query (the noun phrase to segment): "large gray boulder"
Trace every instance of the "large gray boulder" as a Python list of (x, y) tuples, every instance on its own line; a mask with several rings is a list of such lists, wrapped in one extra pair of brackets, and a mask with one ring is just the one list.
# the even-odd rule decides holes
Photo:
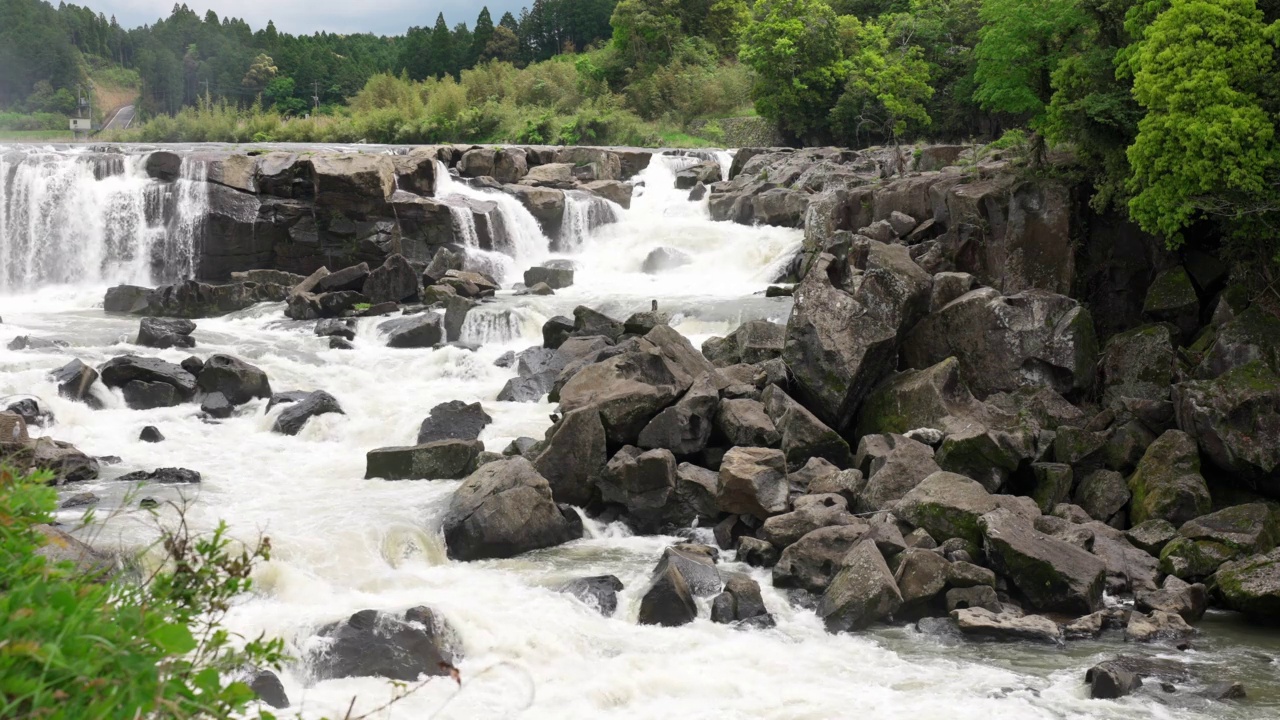
[(1251, 619), (1271, 623), (1280, 618), (1280, 549), (1274, 549), (1266, 553), (1224, 563), (1214, 575), (1212, 584), (1227, 607), (1242, 613)]
[(387, 257), (381, 266), (370, 272), (364, 283), (362, 294), (368, 298), (368, 302), (374, 305), (389, 302), (400, 302), (417, 298), (419, 290), (419, 276), (407, 259), (398, 253)]
[(677, 477), (677, 462), (670, 450), (660, 449), (644, 451), (632, 446), (624, 446), (607, 464), (598, 482), (601, 497), (607, 502), (616, 503), (626, 508), (630, 522), (639, 532), (654, 533), (666, 527), (684, 524), (693, 519), (688, 513), (681, 513), (676, 495)]
[(719, 394), (710, 373), (704, 373), (697, 378), (679, 401), (657, 414), (638, 435), (638, 446), (647, 449), (667, 449), (680, 456), (690, 455), (704, 449), (710, 439), (719, 403)]
[(472, 440), (439, 440), (414, 446), (380, 448), (367, 452), (366, 478), (380, 478), (388, 480), (418, 480), (461, 479), (475, 471), (479, 455), (484, 449), (483, 443)]
[(268, 399), (272, 394), (267, 375), (259, 368), (236, 358), (226, 355), (218, 354), (207, 359), (197, 379), (197, 386), (205, 394), (220, 393), (233, 405), (244, 404), (256, 398)]
[(308, 657), (308, 666), (318, 680), (358, 677), (381, 677), (404, 682), (416, 681), (422, 676), (448, 676), (450, 665), (458, 659), (445, 640), (445, 633), (457, 634), (450, 628), (444, 630), (423, 624), (420, 616), (414, 616), (412, 610), (400, 617), (372, 610), (363, 610), (345, 620), (329, 624), (319, 629), (316, 635), (324, 640)]
[(848, 442), (775, 384), (770, 384), (760, 395), (764, 408), (780, 435), (780, 446), (787, 461), (788, 468), (793, 470), (802, 467), (812, 458), (822, 458), (841, 468), (848, 467), (852, 460)]
[(448, 556), (458, 560), (471, 560), (512, 557), (531, 550), (554, 546), (582, 537), (582, 524), (571, 522), (555, 504), (549, 484), (524, 457), (512, 457), (488, 463), (464, 480), (453, 496), (443, 526)]
[(1062, 639), (1062, 632), (1058, 624), (1047, 618), (1035, 615), (1023, 616), (1003, 612), (997, 613), (985, 608), (977, 607), (952, 610), (951, 615), (962, 634), (989, 640), (1006, 641), (1028, 641), (1058, 644)]
[(670, 405), (690, 387), (693, 379), (655, 347), (647, 350), (625, 353), (585, 367), (578, 372), (559, 390), (560, 406), (565, 413), (590, 407), (600, 414), (610, 441), (619, 444), (635, 444), (640, 433), (658, 412)]
[(780, 441), (780, 435), (761, 402), (745, 398), (721, 400), (716, 417), (716, 427), (728, 446), (759, 447), (776, 447)]
[(387, 336), (387, 346), (395, 348), (431, 348), (445, 341), (444, 317), (431, 311), (420, 314), (386, 321), (378, 325), (378, 330)]
[(1191, 436), (1204, 454), (1214, 465), (1231, 474), (1257, 482), (1259, 489), (1280, 496), (1280, 481), (1276, 478), (1280, 465), (1280, 377), (1262, 361), (1255, 361), (1229, 370), (1213, 380), (1183, 382), (1173, 388), (1178, 427)]
[(895, 511), (898, 516), (915, 526), (926, 530), (935, 541), (942, 542), (951, 538), (960, 538), (976, 549), (983, 541), (981, 518), (998, 507), (997, 501), (982, 485), (967, 477), (943, 471), (929, 475), (899, 501)]
[(1132, 498), (1130, 504), (1130, 523), (1135, 525), (1154, 519), (1165, 519), (1176, 526), (1208, 512), (1211, 505), (1209, 489), (1200, 472), (1199, 450), (1190, 436), (1177, 430), (1170, 430), (1161, 435), (1147, 450), (1128, 482)]
[(785, 459), (778, 449), (735, 447), (725, 454), (720, 465), (717, 504), (723, 512), (752, 516), (764, 521), (771, 515), (784, 512), (788, 504), (788, 488)]
[(859, 512), (868, 512), (890, 509), (927, 477), (941, 470), (934, 458), (934, 450), (927, 445), (901, 435), (865, 435), (860, 441), (855, 462), (857, 467), (867, 478), (866, 484), (858, 494), (855, 510)]
[(477, 440), (484, 429), (492, 422), (492, 418), (486, 413), (480, 403), (467, 403), (457, 400), (438, 404), (429, 411), (429, 415), (420, 425), (417, 441), (419, 445), (447, 439), (464, 440)]
[(1065, 296), (1038, 290), (1027, 290), (1012, 296), (1003, 296), (992, 288), (980, 288), (962, 296), (918, 323), (903, 343), (903, 356), (908, 367), (922, 370), (951, 357), (959, 358), (962, 377), (972, 392), (981, 397), (1026, 386), (1047, 386), (1064, 395), (1086, 391), (1093, 386), (1098, 350), (1091, 316), (1078, 302)]
[(1169, 400), (1169, 390), (1174, 381), (1175, 359), (1175, 342), (1169, 327), (1165, 325), (1146, 325), (1114, 336), (1107, 343), (1102, 354), (1099, 368), (1104, 390), (1104, 399), (1108, 405), (1130, 399), (1160, 402)]
[(839, 495), (829, 494), (825, 495), (807, 495), (796, 499), (794, 511), (771, 517), (763, 522), (758, 536), (779, 549), (785, 549), (815, 530), (826, 527), (838, 525), (853, 525), (862, 523), (859, 519), (849, 513), (846, 501)]
[(1037, 610), (1085, 615), (1101, 609), (1106, 570), (1105, 563), (1086, 551), (1038, 531), (1025, 519), (1006, 509), (999, 509), (982, 516), (979, 520), (987, 556), (995, 570), (1009, 579)]
[(582, 506), (588, 504), (596, 492), (596, 486), (608, 459), (605, 431), (598, 412), (590, 407), (567, 413), (560, 421), (547, 430), (542, 449), (533, 461), (535, 469), (548, 481), (556, 502)]
[(291, 436), (297, 435), (312, 417), (331, 413), (345, 414), (336, 398), (324, 391), (318, 390), (308, 394), (303, 398), (291, 403), (280, 414), (271, 428), (275, 432)]
[(180, 400), (190, 399), (196, 392), (196, 378), (180, 366), (155, 358), (127, 355), (113, 358), (99, 367), (100, 378), (104, 385), (111, 388), (122, 388), (133, 382), (165, 385), (170, 387), (176, 397)]
[(1161, 571), (1185, 580), (1201, 580), (1209, 577), (1225, 562), (1270, 551), (1280, 543), (1280, 526), (1268, 505), (1259, 502), (1225, 508), (1216, 512), (1189, 520), (1180, 527), (1177, 536), (1164, 546), (1160, 553)]
[(783, 551), (772, 571), (772, 578), (775, 586), (781, 588), (798, 588), (817, 594), (823, 593), (840, 567), (840, 563), (850, 549), (870, 532), (870, 526), (859, 518), (856, 522), (819, 528), (806, 534)]
[(888, 618), (902, 606), (903, 598), (883, 557), (873, 541), (864, 539), (853, 546), (840, 562), (840, 569), (822, 595), (817, 611), (829, 632), (847, 632), (863, 629)]
[(840, 433), (851, 429), (854, 411), (874, 386), (896, 367), (900, 336), (927, 311), (932, 277), (912, 261), (905, 247), (869, 242), (850, 253), (857, 260), (847, 266), (827, 253), (819, 257), (796, 289), (783, 357), (791, 373), (798, 399), (828, 425)]

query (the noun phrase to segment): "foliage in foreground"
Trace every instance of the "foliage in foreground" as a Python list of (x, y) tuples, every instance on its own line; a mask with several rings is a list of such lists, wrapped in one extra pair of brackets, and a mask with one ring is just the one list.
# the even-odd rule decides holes
[(267, 542), (252, 550), (233, 550), (224, 525), (208, 537), (194, 538), (183, 527), (162, 533), (161, 545), (168, 562), (148, 583), (139, 584), (115, 577), (91, 577), (69, 563), (54, 563), (37, 553), (46, 540), (37, 526), (50, 522), (57, 498), (44, 475), (21, 476), (0, 468), (0, 718), (81, 720), (124, 717), (223, 718), (246, 709), (255, 695), (243, 681), (228, 681), (248, 668), (278, 666), (282, 659), (283, 642), (234, 638), (218, 625), (234, 598), (251, 588), (249, 574), (254, 563), (269, 557)]

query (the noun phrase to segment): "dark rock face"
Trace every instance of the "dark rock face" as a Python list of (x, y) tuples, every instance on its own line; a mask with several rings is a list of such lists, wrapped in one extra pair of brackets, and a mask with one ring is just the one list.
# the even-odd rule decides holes
[(292, 403), (278, 416), (271, 430), (286, 435), (297, 435), (311, 418), (325, 414), (333, 413), (344, 414), (342, 409), (336, 398), (324, 391), (319, 390), (308, 394), (305, 398)]
[(308, 658), (310, 668), (318, 680), (353, 677), (380, 677), (407, 682), (416, 680), (423, 676), (447, 676), (453, 659), (439, 632), (434, 628), (426, 627), (418, 618), (410, 619), (409, 614), (399, 617), (373, 610), (363, 610), (347, 619), (324, 626), (317, 631), (317, 636), (326, 639), (323, 652), (317, 652)]
[(279, 678), (274, 672), (268, 670), (254, 673), (248, 682), (250, 688), (261, 701), (274, 708), (281, 709), (289, 707), (290, 703), (285, 690)]
[(1136, 525), (1152, 519), (1164, 519), (1176, 525), (1208, 512), (1211, 502), (1208, 488), (1200, 472), (1199, 453), (1195, 443), (1187, 434), (1171, 429), (1165, 433), (1149, 447), (1128, 482), (1132, 497), (1130, 505), (1130, 522)]
[(388, 256), (381, 266), (370, 272), (363, 285), (362, 293), (372, 305), (386, 302), (400, 302), (410, 300), (417, 297), (419, 289), (418, 274), (403, 255), (395, 254)]
[(1280, 467), (1280, 377), (1261, 361), (1253, 361), (1230, 370), (1212, 380), (1183, 382), (1174, 387), (1174, 400), (1178, 427), (1191, 436), (1212, 464), (1223, 470), (1258, 482), (1258, 488), (1273, 494), (1280, 494), (1280, 481), (1274, 480)]
[(144, 442), (153, 443), (163, 442), (165, 438), (161, 432), (155, 426), (145, 426), (140, 433), (139, 439)]
[(459, 560), (511, 557), (531, 550), (558, 545), (582, 536), (581, 524), (573, 524), (553, 502), (550, 485), (524, 457), (514, 457), (495, 461), (485, 465), (464, 480), (452, 499), (443, 527), (449, 557)]
[(117, 479), (122, 482), (141, 482), (161, 484), (199, 484), (201, 480), (201, 473), (183, 468), (160, 468), (153, 471), (136, 471), (122, 476)]
[[(192, 397), (196, 390), (196, 378), (179, 366), (154, 358), (127, 355), (113, 358), (102, 365), (99, 370), (103, 384), (112, 388), (125, 388), (126, 401), (136, 409), (173, 405)], [(166, 405), (149, 404), (146, 399), (168, 400)]]
[(478, 402), (469, 404), (456, 400), (439, 404), (431, 409), (429, 416), (420, 426), (418, 437), (419, 444), (451, 439), (472, 441), (477, 439), (484, 428), (492, 422), (492, 418), (486, 413)]
[(1085, 551), (1037, 531), (1024, 519), (1005, 509), (999, 509), (982, 516), (979, 521), (987, 553), (996, 570), (1007, 577), (1038, 610), (1080, 614), (1093, 613), (1101, 607), (1106, 568), (1102, 561)]
[(585, 505), (590, 502), (604, 467), (608, 459), (604, 427), (597, 411), (587, 408), (567, 413), (560, 422), (548, 429), (542, 450), (533, 461), (537, 472), (547, 479), (556, 501), (573, 505)]
[[(24, 449), (30, 453), (27, 461), (30, 467), (50, 471), (55, 477), (52, 484), (58, 485), (95, 479), (99, 476), (100, 464), (98, 460), (85, 454), (69, 443), (54, 440), (47, 437), (40, 437), (29, 442)], [(0, 429), (5, 429), (3, 419), (14, 415), (0, 414)], [(25, 436), (25, 427), (21, 427), (18, 436), (20, 442)]]
[(840, 569), (824, 592), (817, 611), (830, 632), (847, 632), (863, 629), (888, 618), (902, 606), (903, 598), (883, 557), (873, 541), (863, 540), (854, 545), (840, 561)]
[(143, 346), (162, 349), (174, 347), (183, 348), (195, 347), (195, 340), (190, 336), (197, 326), (189, 320), (179, 319), (142, 318), (136, 344)]
[(560, 389), (559, 397), (562, 409), (568, 412), (589, 407), (599, 412), (610, 441), (622, 444), (634, 444), (642, 430), (657, 413), (672, 403), (689, 387), (692, 379), (658, 352), (630, 352), (584, 367)]
[(1215, 573), (1214, 582), (1226, 606), (1256, 620), (1273, 622), (1280, 617), (1280, 548), (1269, 552), (1225, 563)]
[(752, 516), (761, 520), (787, 509), (788, 491), (785, 459), (779, 450), (760, 448), (734, 448), (725, 454), (720, 466), (717, 499), (717, 505), (725, 512)]
[(623, 583), (616, 577), (612, 575), (577, 578), (559, 586), (557, 590), (575, 597), (604, 616), (612, 617), (617, 607), (617, 593), (623, 589)]
[(435, 441), (409, 447), (390, 447), (371, 450), (367, 455), (366, 478), (380, 478), (388, 480), (417, 480), (462, 479), (476, 470), (479, 456), (484, 447), (480, 441), (448, 439)]
[(704, 450), (710, 440), (719, 403), (719, 396), (710, 373), (698, 377), (679, 401), (658, 413), (644, 428), (638, 436), (637, 443), (641, 448), (650, 449), (663, 448), (683, 457)]
[(269, 382), (265, 372), (258, 368), (234, 357), (218, 354), (206, 360), (197, 381), (198, 388), (206, 394), (221, 393), (231, 405), (244, 404), (256, 398), (270, 398), (272, 394)]
[(58, 384), (58, 391), (60, 396), (67, 399), (82, 402), (96, 409), (102, 405), (92, 393), (92, 388), (99, 378), (99, 372), (76, 359), (51, 374), (52, 379)]
[(676, 627), (692, 622), (697, 616), (697, 608), (687, 582), (675, 565), (666, 565), (660, 572), (656, 572), (642, 598), (639, 612), (638, 623), (644, 625), (659, 625), (669, 627)]
[(688, 526), (697, 515), (697, 510), (686, 503), (679, 490), (680, 483), (675, 456), (666, 449), (643, 451), (632, 446), (624, 446), (607, 464), (597, 483), (603, 501), (620, 504), (626, 508), (629, 522), (641, 532), (652, 533), (666, 528)]
[(847, 443), (843, 438), (776, 385), (772, 384), (765, 388), (761, 396), (765, 410), (780, 434), (780, 447), (786, 458), (788, 467), (793, 470), (804, 465), (811, 458), (823, 458), (839, 468), (848, 467), (853, 460)]
[(731, 573), (726, 576), (724, 591), (713, 599), (710, 619), (714, 622), (761, 628), (774, 626), (773, 618), (769, 614), (763, 600), (758, 583), (749, 577), (740, 573)]
[(442, 316), (436, 313), (429, 312), (391, 320), (379, 324), (378, 329), (387, 335), (387, 346), (397, 348), (431, 348), (445, 341), (445, 334)]
[(370, 272), (369, 266), (367, 262), (362, 263), (348, 267), (320, 278), (309, 292), (317, 294), (346, 291), (361, 292)]

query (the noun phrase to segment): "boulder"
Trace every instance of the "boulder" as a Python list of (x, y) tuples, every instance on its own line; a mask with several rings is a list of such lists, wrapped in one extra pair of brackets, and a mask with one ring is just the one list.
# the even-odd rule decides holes
[(70, 346), (66, 341), (56, 339), (52, 340), (23, 335), (16, 337), (5, 347), (10, 351), (33, 350), (54, 350)]
[(128, 314), (137, 315), (146, 313), (148, 306), (148, 297), (151, 292), (151, 288), (127, 285), (110, 287), (105, 293), (104, 302), (104, 312), (114, 314)]
[(845, 525), (835, 525), (814, 530), (783, 550), (772, 572), (773, 584), (779, 588), (798, 588), (817, 594), (823, 593), (840, 567), (840, 562), (853, 546), (869, 534), (870, 528), (866, 521), (859, 520)]
[(812, 458), (822, 458), (840, 468), (849, 466), (853, 462), (848, 443), (839, 435), (776, 385), (770, 384), (760, 395), (765, 410), (780, 435), (780, 446), (790, 469), (800, 468)]
[(573, 320), (564, 316), (554, 316), (544, 324), (542, 330), (545, 348), (552, 349), (558, 349), (572, 334), (574, 327)]
[(743, 536), (738, 538), (736, 549), (736, 557), (738, 561), (743, 562), (754, 567), (766, 568), (775, 566), (779, 559), (779, 552), (777, 548), (767, 541), (749, 536)]
[(1091, 668), (1086, 672), (1085, 681), (1089, 686), (1089, 697), (1093, 699), (1116, 699), (1129, 695), (1142, 686), (1141, 676), (1130, 668), (1121, 663), (1105, 662)]
[(999, 509), (982, 516), (979, 521), (987, 555), (995, 570), (1007, 577), (1030, 602), (1033, 607), (1042, 611), (1082, 614), (1092, 613), (1101, 608), (1106, 569), (1102, 561), (1085, 551), (1037, 531), (1024, 519), (1005, 509)]
[(927, 477), (941, 470), (934, 458), (934, 451), (929, 446), (901, 435), (865, 435), (859, 443), (855, 464), (868, 479), (857, 495), (856, 512), (867, 512), (891, 509), (908, 493), (914, 489)]
[(0, 398), (0, 411), (20, 415), (29, 426), (48, 427), (54, 423), (54, 416), (39, 397), (32, 395), (13, 395)]
[(152, 471), (137, 471), (125, 474), (116, 479), (119, 482), (165, 484), (171, 485), (184, 484), (200, 484), (202, 477), (199, 472), (183, 468), (159, 468)]
[(1135, 593), (1135, 608), (1141, 612), (1150, 612), (1157, 611), (1176, 614), (1188, 622), (1197, 622), (1203, 617), (1208, 605), (1208, 594), (1206, 586), (1200, 583), (1190, 584), (1172, 575), (1166, 577), (1160, 589)]
[(78, 576), (88, 579), (98, 578), (110, 575), (116, 568), (116, 562), (112, 557), (94, 548), (65, 531), (47, 524), (38, 524), (31, 527), (35, 534), (41, 536), (43, 543), (35, 550), (35, 554), (44, 558), (48, 563), (70, 563)]
[(453, 659), (433, 630), (409, 619), (373, 610), (363, 610), (352, 615), (348, 619), (323, 626), (316, 633), (321, 640), (308, 655), (308, 667), (317, 680), (355, 677), (381, 677), (403, 682), (417, 681), (422, 676), (447, 676)]
[(910, 332), (903, 345), (903, 358), (909, 368), (925, 369), (950, 357), (958, 357), (962, 377), (972, 392), (981, 397), (1026, 386), (1047, 386), (1064, 395), (1088, 391), (1093, 386), (1098, 350), (1091, 315), (1078, 302), (1068, 297), (1039, 290), (1027, 290), (1012, 296), (1003, 296), (992, 288), (981, 288), (967, 293), (924, 319)]
[(368, 262), (362, 262), (357, 265), (350, 266), (320, 278), (314, 284), (307, 292), (318, 294), (347, 291), (362, 292), (370, 273)]
[(1211, 502), (1209, 490), (1201, 474), (1198, 448), (1190, 436), (1177, 430), (1170, 430), (1161, 435), (1147, 450), (1128, 482), (1132, 497), (1130, 505), (1130, 522), (1136, 525), (1152, 519), (1165, 519), (1176, 526), (1209, 512)]
[(200, 409), (203, 416), (216, 419), (223, 419), (231, 417), (235, 407), (222, 392), (213, 392), (205, 395), (201, 401)]
[(764, 603), (758, 583), (746, 575), (739, 573), (727, 573), (725, 581), (724, 590), (712, 600), (711, 622), (734, 624), (746, 624), (756, 627), (773, 627), (773, 622)]
[(976, 549), (983, 543), (984, 534), (980, 518), (997, 508), (997, 501), (979, 483), (963, 476), (943, 471), (929, 475), (899, 501), (894, 513), (914, 526), (925, 529), (937, 542), (957, 537)]
[(531, 550), (558, 545), (581, 537), (582, 525), (571, 522), (555, 504), (549, 484), (524, 457), (503, 458), (484, 465), (464, 480), (453, 496), (443, 526), (448, 556), (457, 560), (470, 560), (511, 557)]
[(677, 462), (670, 451), (662, 449), (644, 451), (632, 446), (624, 446), (608, 463), (598, 481), (599, 492), (604, 501), (621, 505), (626, 508), (630, 523), (640, 532), (654, 533), (670, 526), (687, 524), (693, 516), (681, 517), (675, 495), (677, 480)]
[(926, 549), (908, 548), (892, 558), (895, 582), (902, 596), (904, 607), (914, 612), (927, 612), (927, 606), (940, 596), (948, 585), (950, 562), (938, 553)]
[(467, 403), (455, 400), (436, 405), (430, 410), (429, 415), (420, 425), (417, 442), (421, 444), (450, 439), (463, 440), (477, 440), (484, 429), (492, 422), (492, 418), (484, 411), (480, 403)]
[(717, 162), (703, 162), (679, 171), (675, 174), (675, 190), (690, 190), (700, 183), (707, 185), (721, 181), (721, 168)]
[(752, 516), (762, 520), (787, 509), (788, 495), (785, 459), (780, 451), (772, 449), (735, 447), (725, 454), (720, 465), (717, 504), (723, 512)]
[(1033, 487), (1031, 496), (1043, 514), (1051, 512), (1053, 508), (1067, 500), (1073, 486), (1073, 475), (1071, 466), (1059, 463), (1032, 463), (1031, 468)]
[(138, 410), (145, 410), (179, 405), (186, 400), (173, 386), (162, 382), (149, 382), (134, 380), (127, 383), (122, 389), (122, 394), (128, 408)]
[(262, 670), (253, 673), (248, 679), (248, 685), (256, 697), (268, 706), (278, 709), (288, 708), (290, 703), (282, 683), (276, 673), (269, 670)]
[(1149, 286), (1143, 308), (1144, 314), (1158, 322), (1167, 322), (1177, 328), (1184, 342), (1192, 337), (1199, 325), (1200, 304), (1195, 288), (1189, 275), (1183, 267), (1178, 266), (1160, 272)]
[(624, 589), (624, 585), (616, 576), (610, 575), (576, 578), (560, 585), (556, 588), (557, 592), (568, 594), (573, 596), (605, 617), (612, 617), (617, 607), (617, 593)]
[(688, 253), (674, 248), (666, 247), (659, 247), (649, 252), (641, 266), (641, 272), (648, 274), (659, 274), (690, 264), (693, 259)]
[(1150, 613), (1132, 612), (1125, 630), (1125, 642), (1141, 642), (1145, 643), (1158, 642), (1181, 641), (1194, 634), (1194, 630), (1179, 614), (1155, 610)]
[[(47, 437), (40, 437), (35, 439), (24, 449), (30, 454), (23, 456), (29, 467), (51, 472), (54, 476), (53, 485), (96, 479), (99, 475), (100, 465), (98, 460), (85, 454), (69, 443), (54, 440)], [(24, 430), (19, 432), (19, 438), (26, 434)]]
[(587, 366), (578, 372), (560, 389), (559, 398), (562, 409), (565, 413), (584, 408), (593, 408), (599, 413), (610, 441), (619, 444), (635, 444), (640, 433), (658, 412), (670, 405), (688, 389), (693, 379), (656, 350), (624, 353)]
[(788, 547), (815, 530), (825, 527), (840, 525), (860, 524), (859, 520), (848, 512), (846, 501), (838, 495), (806, 495), (797, 499), (793, 511), (768, 518), (760, 528), (759, 537), (781, 550)]
[(1244, 614), (1251, 619), (1271, 623), (1280, 618), (1280, 549), (1274, 549), (1266, 553), (1224, 563), (1215, 573), (1212, 584), (1226, 607)]
[(1213, 380), (1183, 382), (1175, 386), (1173, 393), (1178, 427), (1191, 436), (1208, 459), (1217, 467), (1227, 472), (1258, 483), (1258, 487), (1274, 495), (1280, 495), (1280, 480), (1276, 479), (1280, 464), (1280, 377), (1262, 361), (1255, 361), (1228, 371)]
[(583, 189), (599, 197), (603, 198), (620, 206), (624, 209), (630, 209), (633, 192), (633, 185), (617, 180), (597, 180), (582, 184)]
[(141, 320), (136, 343), (141, 346), (163, 349), (172, 348), (190, 348), (196, 346), (191, 334), (196, 328), (195, 323), (185, 319), (167, 319), (147, 317)]
[(1208, 578), (1224, 562), (1269, 551), (1280, 544), (1280, 528), (1269, 506), (1263, 503), (1252, 503), (1228, 508), (1187, 521), (1179, 528), (1178, 535), (1165, 545), (1160, 553), (1161, 571), (1186, 580)]
[(1105, 403), (1109, 406), (1120, 404), (1127, 398), (1151, 402), (1168, 402), (1169, 390), (1174, 381), (1175, 359), (1175, 343), (1169, 326), (1156, 324), (1144, 326), (1113, 336), (1107, 343), (1103, 351), (1099, 367)]
[(1163, 519), (1155, 519), (1143, 522), (1132, 527), (1125, 533), (1126, 537), (1135, 547), (1139, 548), (1152, 555), (1158, 555), (1166, 544), (1177, 536), (1177, 530), (1171, 523)]
[(239, 359), (227, 355), (217, 354), (207, 359), (197, 379), (197, 385), (201, 392), (208, 394), (221, 393), (231, 405), (242, 405), (256, 398), (270, 399), (272, 393), (267, 376), (262, 370)]
[[(514, 196), (525, 206), (538, 222), (544, 235), (550, 238), (560, 237), (565, 211), (565, 193), (561, 190), (543, 187), (532, 187), (525, 185), (505, 185), (503, 190)], [(455, 269), (462, 269), (460, 265)]]
[(99, 378), (99, 372), (86, 364), (76, 358), (51, 374), (51, 378), (58, 386), (59, 396), (69, 400), (82, 402), (94, 409), (101, 408), (101, 402), (92, 394), (92, 388)]
[(1085, 475), (1075, 490), (1073, 496), (1074, 502), (1093, 518), (1106, 523), (1125, 507), (1131, 496), (1125, 477), (1117, 472), (1109, 470), (1097, 470)]
[(399, 348), (431, 348), (445, 341), (445, 334), (442, 315), (430, 312), (385, 321), (378, 326), (378, 330), (386, 336), (388, 347)]
[(536, 471), (547, 479), (556, 502), (582, 506), (588, 504), (594, 495), (596, 485), (608, 459), (604, 427), (596, 410), (588, 408), (566, 413), (560, 421), (547, 430), (542, 449), (533, 461)]
[(573, 334), (580, 336), (601, 336), (615, 342), (621, 337), (625, 329), (624, 324), (600, 312), (585, 306), (579, 306), (574, 309), (574, 327)]
[(99, 369), (100, 377), (104, 385), (113, 388), (122, 388), (134, 381), (145, 383), (165, 385), (171, 388), (173, 395), (181, 400), (190, 399), (196, 392), (196, 378), (181, 367), (155, 358), (126, 355), (113, 358), (102, 365)]
[(958, 609), (981, 608), (998, 615), (1003, 609), (994, 588), (986, 585), (976, 585), (969, 587), (947, 589), (944, 599), (947, 612), (950, 613)]
[(1197, 370), (1199, 376), (1207, 379), (1216, 378), (1233, 369), (1259, 361), (1275, 372), (1280, 372), (1280, 317), (1255, 303), (1226, 322), (1219, 329), (1211, 347), (1207, 350)]
[(443, 278), (439, 281), (438, 285), (448, 286), (459, 296), (472, 299), (490, 297), (499, 289), (499, 285), (491, 278), (481, 273), (452, 269), (446, 271)]
[(366, 478), (380, 478), (388, 480), (417, 480), (462, 479), (476, 470), (479, 455), (484, 449), (483, 443), (475, 440), (445, 439), (407, 447), (389, 447), (372, 450), (367, 453)]
[(1058, 624), (1042, 616), (1035, 615), (1021, 616), (1004, 612), (996, 613), (981, 606), (954, 610), (950, 613), (961, 633), (966, 636), (999, 641), (1028, 641), (1055, 644), (1059, 644), (1062, 639), (1062, 632)]
[(824, 592), (816, 610), (829, 632), (847, 632), (863, 629), (891, 617), (902, 606), (903, 598), (885, 561), (874, 542), (864, 539), (854, 545), (840, 561), (839, 570)]
[(329, 318), (318, 321), (313, 333), (318, 337), (336, 337), (350, 341), (355, 339), (356, 333), (354, 320), (350, 319)]
[(419, 274), (404, 256), (397, 254), (389, 255), (381, 266), (371, 271), (364, 282), (362, 293), (372, 305), (387, 302), (401, 302), (417, 298), (419, 290)]
[(774, 447), (780, 442), (780, 436), (761, 403), (750, 399), (721, 399), (716, 417), (716, 428), (729, 446), (758, 447)]
[(697, 616), (697, 607), (687, 581), (675, 565), (668, 564), (661, 566), (655, 573), (641, 599), (638, 621), (642, 625), (659, 625), (669, 627), (675, 627), (692, 622)]
[(698, 377), (679, 401), (658, 413), (644, 428), (638, 436), (638, 446), (647, 449), (665, 448), (680, 456), (690, 455), (704, 449), (710, 439), (719, 404), (719, 397), (711, 373), (704, 373)]
[(530, 288), (540, 283), (544, 283), (554, 290), (565, 288), (574, 284), (574, 270), (570, 268), (536, 266), (524, 271), (523, 278), (525, 285)]
[(842, 268), (834, 256), (820, 255), (796, 289), (783, 357), (795, 382), (797, 399), (837, 432), (850, 431), (854, 412), (873, 387), (896, 366), (899, 338), (927, 309), (931, 277), (911, 260), (906, 248), (871, 242), (854, 268)]
[(297, 435), (312, 417), (330, 413), (345, 414), (336, 398), (324, 391), (318, 390), (308, 394), (305, 398), (290, 404), (277, 418), (272, 427), (273, 432), (292, 436)]

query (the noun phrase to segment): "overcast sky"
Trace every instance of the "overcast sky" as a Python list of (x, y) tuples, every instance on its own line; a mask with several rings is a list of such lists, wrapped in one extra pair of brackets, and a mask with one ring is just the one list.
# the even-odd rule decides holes
[[(438, 13), (443, 12), (450, 27), (462, 21), (473, 27), (481, 8), (487, 5), (496, 24), (503, 12), (510, 11), (518, 17), (520, 8), (529, 5), (533, 0), (376, 0), (274, 0), (270, 3), (259, 0), (187, 0), (186, 4), (202, 16), (211, 8), (220, 16), (243, 17), (255, 31), (273, 19), (278, 30), (295, 34), (308, 34), (321, 30), (343, 33), (401, 34), (411, 25), (432, 26)], [(171, 13), (175, 0), (71, 0), (77, 4), (89, 7), (108, 16), (115, 15), (119, 23), (126, 28), (152, 23)]]

